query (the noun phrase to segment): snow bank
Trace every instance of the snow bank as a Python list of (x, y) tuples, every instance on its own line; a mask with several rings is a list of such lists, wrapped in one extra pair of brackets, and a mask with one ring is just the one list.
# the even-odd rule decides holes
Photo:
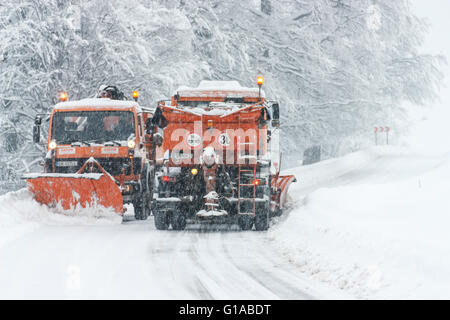
[(261, 94), (261, 97), (265, 97), (265, 92), (261, 88), (261, 91), (257, 88), (242, 87), (238, 81), (210, 81), (204, 80), (200, 82), (199, 86), (195, 88), (186, 86), (181, 86), (177, 89), (175, 93), (183, 97), (208, 97), (212, 96), (221, 97), (228, 97), (232, 96), (237, 97), (243, 96), (244, 97), (257, 97)]
[(10, 241), (19, 238), (25, 234), (34, 230), (43, 225), (68, 225), (119, 224), (123, 220), (111, 209), (100, 207), (87, 209), (83, 208), (76, 208), (70, 211), (65, 211), (60, 208), (50, 208), (34, 201), (31, 193), (25, 188), (18, 191), (8, 193), (4, 195), (0, 196), (0, 247)]
[(76, 109), (82, 107), (96, 108), (94, 107), (102, 108), (108, 108), (123, 109), (127, 110), (133, 107), (139, 107), (139, 105), (134, 101), (118, 100), (114, 100), (106, 98), (88, 98), (86, 99), (76, 100), (57, 103), (54, 108), (58, 110), (67, 110)]
[[(448, 157), (430, 158), (407, 153), (405, 149), (387, 148), (376, 148), (363, 152), (359, 152), (340, 159), (331, 160), (311, 166), (302, 167), (295, 170), (299, 181), (290, 194), (298, 201), (285, 220), (271, 229), (270, 236), (273, 242), (288, 259), (299, 267), (302, 272), (344, 290), (358, 298), (397, 298), (401, 299), (422, 298), (450, 298), (450, 237), (448, 231), (450, 223), (450, 199), (448, 192), (450, 185), (450, 163)], [(316, 188), (317, 185), (331, 186), (326, 188)]]

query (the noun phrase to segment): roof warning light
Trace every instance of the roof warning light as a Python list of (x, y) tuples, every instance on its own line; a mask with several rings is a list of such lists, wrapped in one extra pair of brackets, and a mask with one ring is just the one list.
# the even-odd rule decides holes
[(259, 86), (263, 85), (264, 80), (262, 76), (258, 76), (257, 79), (257, 85)]
[(62, 92), (59, 94), (59, 98), (61, 102), (63, 102), (67, 101), (68, 97), (67, 93), (66, 92)]
[(139, 96), (139, 92), (137, 91), (133, 91), (132, 94), (133, 99), (136, 101), (138, 100)]

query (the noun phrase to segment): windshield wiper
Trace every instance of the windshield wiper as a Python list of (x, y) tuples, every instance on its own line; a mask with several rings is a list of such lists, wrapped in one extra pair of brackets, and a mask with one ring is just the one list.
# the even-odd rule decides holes
[(108, 144), (111, 144), (119, 146), (123, 145), (118, 141), (114, 140), (109, 140), (105, 141), (105, 139), (93, 139), (91, 140), (86, 140), (88, 141), (81, 140), (77, 142), (73, 142), (72, 145), (82, 143), (86, 145), (91, 146), (92, 143)]
[(101, 143), (106, 145), (107, 144), (111, 144), (119, 146), (122, 146), (121, 142), (120, 142), (116, 140), (109, 140), (105, 141), (105, 139), (94, 139), (90, 140), (81, 140), (69, 143), (72, 145), (70, 146), (75, 146), (77, 145), (81, 146), (81, 144), (88, 145), (86, 146), (91, 146), (93, 142), (94, 143)]
[(84, 144), (88, 146), (92, 146), (91, 145), (89, 141), (84, 141), (80, 140), (80, 141), (71, 142), (71, 146), (77, 146), (77, 145), (81, 146), (81, 144)]
[(87, 146), (91, 146), (92, 143), (98, 143), (102, 142), (100, 140), (102, 139), (95, 139), (91, 140), (81, 140), (74, 142), (71, 143), (72, 146), (78, 144), (82, 144), (80, 143), (87, 145)]
[(104, 142), (105, 146), (108, 142), (108, 144), (111, 143), (112, 143), (118, 146), (122, 146), (123, 145), (119, 142), (115, 140), (111, 140), (110, 141), (106, 141)]

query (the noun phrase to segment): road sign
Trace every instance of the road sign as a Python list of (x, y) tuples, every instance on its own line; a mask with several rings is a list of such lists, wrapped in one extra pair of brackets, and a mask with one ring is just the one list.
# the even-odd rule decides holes
[(384, 133), (383, 132), (387, 133), (386, 134), (386, 144), (389, 144), (389, 135), (390, 127), (386, 126), (385, 127), (381, 126), (374, 126), (374, 130), (375, 144), (378, 145), (378, 138), (377, 140), (378, 132)]

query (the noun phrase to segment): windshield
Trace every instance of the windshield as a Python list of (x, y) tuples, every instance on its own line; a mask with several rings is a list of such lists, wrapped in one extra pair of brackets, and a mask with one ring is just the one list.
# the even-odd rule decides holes
[(69, 112), (56, 112), (53, 117), (52, 122), (52, 139), (61, 144), (67, 144), (77, 142), (98, 142), (98, 143), (110, 141), (126, 141), (133, 134), (135, 134), (134, 117), (133, 113), (129, 111), (71, 111)]

